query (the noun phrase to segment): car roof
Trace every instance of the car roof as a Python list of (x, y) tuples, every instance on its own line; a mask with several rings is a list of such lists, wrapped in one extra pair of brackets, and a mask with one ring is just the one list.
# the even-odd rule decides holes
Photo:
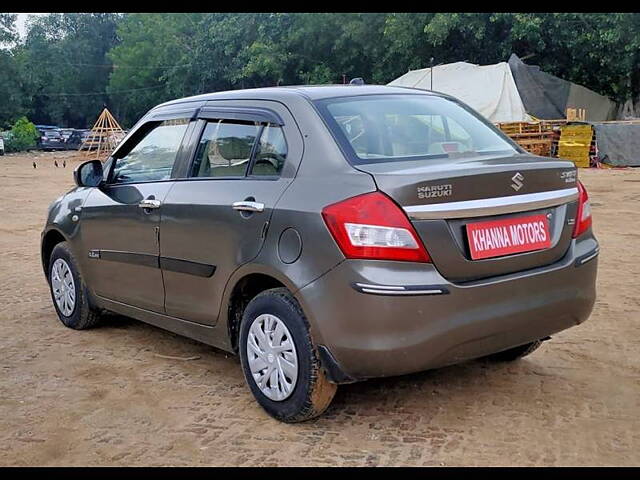
[(405, 94), (409, 93), (442, 96), (446, 96), (439, 93), (405, 87), (395, 87), (383, 85), (303, 85), (299, 86), (282, 86), (235, 90), (210, 93), (177, 99), (158, 105), (153, 109), (188, 102), (215, 100), (232, 100), (249, 99), (274, 100), (285, 101), (293, 96), (302, 96), (312, 101), (329, 98), (347, 97), (363, 95), (386, 94)]

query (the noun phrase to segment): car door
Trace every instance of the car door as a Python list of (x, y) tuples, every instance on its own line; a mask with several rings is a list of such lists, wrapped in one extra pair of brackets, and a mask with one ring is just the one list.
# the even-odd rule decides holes
[(83, 245), (89, 258), (86, 261), (89, 285), (97, 295), (115, 301), (157, 312), (164, 313), (164, 289), (159, 262), (159, 233), (161, 206), (172, 185), (173, 173), (178, 166), (182, 151), (182, 141), (196, 124), (190, 121), (189, 112), (179, 112), (172, 115), (151, 117), (142, 123), (122, 147), (117, 149), (109, 164), (106, 182), (102, 187), (93, 189), (82, 208), (81, 235)]
[(273, 207), (293, 179), (302, 150), (302, 140), (290, 114), (281, 104), (271, 105), (274, 110), (244, 107), (206, 107), (199, 113), (199, 125), (194, 133), (190, 166), (183, 179), (178, 179), (164, 202), (160, 233), (160, 259), (166, 292), (165, 305), (167, 314), (201, 324), (216, 324), (224, 288), (230, 276), (239, 266), (250, 261), (258, 255), (264, 239)]

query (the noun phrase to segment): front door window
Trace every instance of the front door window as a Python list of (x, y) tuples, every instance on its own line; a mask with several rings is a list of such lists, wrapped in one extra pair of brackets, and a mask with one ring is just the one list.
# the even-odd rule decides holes
[(169, 179), (179, 148), (188, 125), (188, 119), (175, 119), (161, 122), (154, 122), (144, 137), (127, 153), (116, 161), (110, 183), (115, 184), (149, 182), (165, 180)]

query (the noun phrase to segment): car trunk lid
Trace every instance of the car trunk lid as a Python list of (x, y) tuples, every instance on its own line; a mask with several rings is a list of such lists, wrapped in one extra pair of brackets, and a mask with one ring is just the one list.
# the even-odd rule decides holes
[[(576, 169), (571, 162), (543, 158), (525, 154), (451, 155), (445, 158), (422, 161), (399, 161), (360, 165), (356, 167), (373, 175), (379, 189), (396, 201), (406, 212), (426, 247), (436, 267), (444, 277), (453, 282), (464, 282), (531, 269), (555, 262), (564, 256), (570, 245), (577, 204)], [(548, 244), (535, 250), (501, 254), (494, 257), (474, 259), (469, 244), (470, 238), (468, 225), (480, 222), (493, 222), (488, 225), (509, 225), (534, 218), (547, 224), (545, 233), (549, 235)]]

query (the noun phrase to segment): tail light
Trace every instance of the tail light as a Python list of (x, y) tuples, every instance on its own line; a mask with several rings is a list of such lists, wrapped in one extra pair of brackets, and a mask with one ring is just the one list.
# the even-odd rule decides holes
[(402, 209), (386, 195), (380, 192), (373, 192), (354, 197), (325, 207), (322, 211), (323, 218), (330, 232), (346, 258), (411, 261), (418, 262), (431, 262), (430, 258), (420, 239)]
[(587, 191), (583, 184), (578, 180), (577, 185), (579, 193), (578, 206), (573, 234), (574, 239), (586, 231), (590, 227), (592, 223), (591, 208)]

